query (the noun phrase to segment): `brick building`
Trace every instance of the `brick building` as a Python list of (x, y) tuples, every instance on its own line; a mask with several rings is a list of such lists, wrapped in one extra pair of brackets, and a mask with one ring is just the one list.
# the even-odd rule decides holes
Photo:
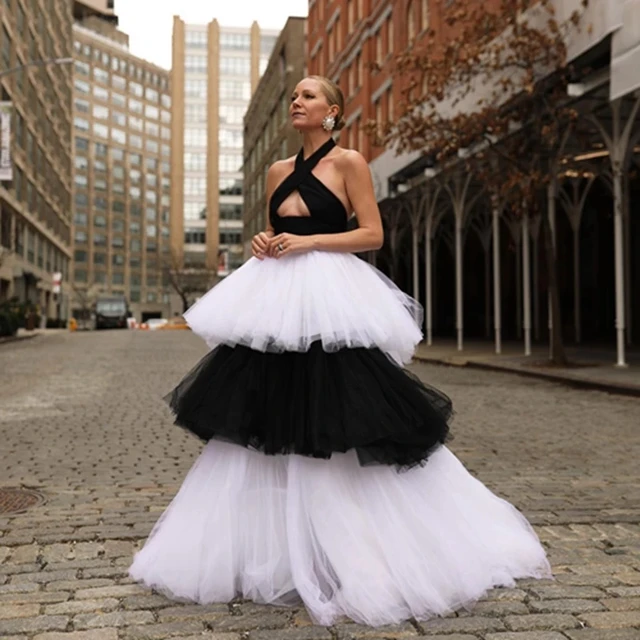
[(437, 17), (433, 9), (434, 0), (310, 0), (308, 23), (308, 73), (326, 76), (337, 82), (345, 95), (345, 128), (341, 131), (340, 145), (358, 149), (371, 162), (385, 150), (374, 146), (361, 129), (368, 120), (391, 120), (401, 96), (400, 87), (392, 78), (392, 57), (412, 42), (421, 38), (433, 24)]

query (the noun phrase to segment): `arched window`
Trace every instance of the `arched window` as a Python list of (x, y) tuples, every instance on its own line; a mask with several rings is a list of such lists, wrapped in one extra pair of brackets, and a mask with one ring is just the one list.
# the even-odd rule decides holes
[(407, 10), (407, 28), (408, 40), (410, 44), (415, 40), (416, 36), (416, 31), (415, 8), (414, 3), (412, 0), (408, 3)]
[(424, 31), (429, 28), (430, 15), (429, 12), (429, 0), (422, 0), (421, 5), (421, 30)]

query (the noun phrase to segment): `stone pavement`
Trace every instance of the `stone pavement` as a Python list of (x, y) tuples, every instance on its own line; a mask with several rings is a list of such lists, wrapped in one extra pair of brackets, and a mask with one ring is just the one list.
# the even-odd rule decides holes
[(451, 394), (457, 411), (451, 448), (475, 475), (527, 514), (548, 550), (557, 579), (543, 582), (521, 581), (516, 589), (495, 589), (472, 610), (423, 623), (410, 622), (394, 628), (371, 629), (343, 621), (330, 629), (313, 626), (304, 610), (257, 606), (244, 601), (203, 607), (173, 602), (130, 582), (125, 573), (131, 558), (174, 493), (201, 446), (196, 440), (174, 426), (161, 398), (204, 352), (203, 344), (189, 332), (56, 333), (0, 346), (0, 487), (29, 487), (43, 494), (45, 502), (17, 515), (0, 515), (0, 640), (322, 640), (426, 638), (433, 640), (639, 640), (640, 628), (640, 400), (488, 371), (417, 364), (412, 368), (420, 377)]

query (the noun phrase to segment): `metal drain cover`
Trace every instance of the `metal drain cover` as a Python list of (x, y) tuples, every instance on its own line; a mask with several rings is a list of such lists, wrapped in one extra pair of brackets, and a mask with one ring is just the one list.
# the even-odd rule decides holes
[(44, 496), (34, 490), (19, 488), (4, 488), (0, 487), (0, 514), (17, 514), (25, 511), (44, 502)]

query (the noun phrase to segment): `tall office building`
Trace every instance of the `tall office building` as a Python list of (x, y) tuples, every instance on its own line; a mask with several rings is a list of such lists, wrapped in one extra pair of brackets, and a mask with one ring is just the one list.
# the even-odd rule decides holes
[(173, 102), (171, 244), (174, 263), (184, 272), (200, 278), (201, 289), (206, 288), (207, 273), (223, 277), (239, 266), (243, 260), (242, 237), (242, 212), (243, 118), (250, 99), (268, 62), (278, 31), (261, 30), (256, 22), (249, 28), (222, 27), (215, 19), (207, 25), (186, 24), (175, 16), (173, 33), (172, 98)]
[[(43, 317), (67, 318), (71, 233), (71, 64), (39, 64), (44, 60), (69, 58), (71, 54), (72, 7), (68, 0), (5, 0), (0, 7), (0, 88), (2, 129), (0, 179), (0, 302), (15, 298), (20, 302), (38, 306)], [(62, 273), (62, 291), (57, 295), (53, 275)]]
[(74, 307), (77, 314), (86, 313), (88, 303), (100, 294), (123, 294), (130, 303), (133, 314), (139, 320), (171, 314), (169, 276), (170, 258), (169, 243), (171, 102), (169, 83), (169, 72), (131, 54), (128, 47), (128, 36), (117, 29), (117, 18), (113, 13), (113, 2), (95, 0), (75, 1), (73, 33), (75, 63), (73, 90), (74, 119), (74, 205), (73, 250)]

